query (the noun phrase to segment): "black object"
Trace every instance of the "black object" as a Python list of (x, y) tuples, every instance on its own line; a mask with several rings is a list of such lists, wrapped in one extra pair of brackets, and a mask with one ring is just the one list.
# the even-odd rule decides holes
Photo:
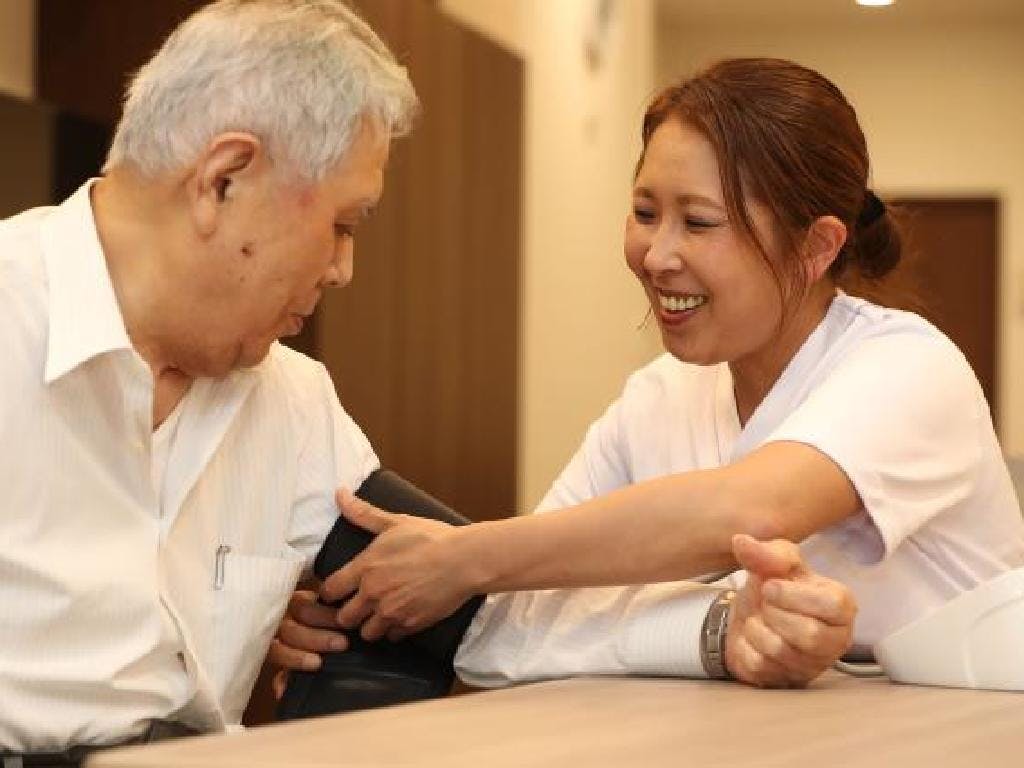
[[(286, 720), (384, 706), (446, 695), (454, 682), (454, 656), (460, 641), (483, 600), (483, 596), (475, 596), (447, 618), (429, 628), (396, 642), (384, 639), (371, 643), (364, 641), (356, 629), (346, 632), (351, 646), (346, 652), (324, 654), (322, 667), (315, 672), (292, 672), (286, 690), (277, 710), (277, 719)], [(390, 470), (378, 470), (370, 475), (358, 490), (356, 496), (385, 510), (439, 520), (454, 525), (469, 524), (468, 520)], [(317, 578), (324, 579), (351, 560), (372, 541), (373, 535), (339, 517), (313, 564)]]

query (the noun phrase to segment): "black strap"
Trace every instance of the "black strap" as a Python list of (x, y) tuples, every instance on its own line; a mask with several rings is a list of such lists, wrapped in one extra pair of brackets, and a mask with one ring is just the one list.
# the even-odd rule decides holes
[[(446, 695), (454, 680), (453, 660), (458, 645), (483, 601), (483, 596), (475, 596), (450, 616), (429, 628), (395, 643), (385, 640), (367, 644), (355, 631), (347, 632), (351, 648), (343, 653), (325, 654), (322, 667), (316, 673), (294, 672), (276, 713), (281, 720), (375, 707)], [(454, 525), (465, 525), (471, 522), (392, 471), (383, 469), (371, 474), (356, 492), (356, 496), (382, 509), (441, 521)], [(373, 535), (339, 517), (314, 563), (314, 573), (323, 580), (354, 558), (372, 541)]]

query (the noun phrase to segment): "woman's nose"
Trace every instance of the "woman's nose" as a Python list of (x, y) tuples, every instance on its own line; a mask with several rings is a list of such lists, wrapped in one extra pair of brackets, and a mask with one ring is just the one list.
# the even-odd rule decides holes
[(679, 239), (669, 227), (663, 225), (656, 232), (645, 255), (643, 263), (646, 270), (652, 274), (677, 271), (681, 270), (683, 263)]

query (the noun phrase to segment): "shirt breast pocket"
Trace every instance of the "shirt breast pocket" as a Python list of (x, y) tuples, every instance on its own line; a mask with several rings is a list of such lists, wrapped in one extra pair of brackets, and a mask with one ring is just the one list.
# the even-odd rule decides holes
[(273, 556), (248, 554), (226, 551), (218, 563), (218, 572), (215, 577), (213, 602), (215, 643), (214, 684), (217, 688), (228, 722), (240, 721), (271, 639), (282, 617), (291, 594), (302, 571), (303, 559), (297, 555)]

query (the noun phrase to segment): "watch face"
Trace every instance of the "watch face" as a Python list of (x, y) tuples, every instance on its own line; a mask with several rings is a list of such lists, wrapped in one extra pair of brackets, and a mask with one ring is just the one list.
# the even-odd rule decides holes
[(733, 590), (720, 593), (712, 603), (708, 610), (701, 632), (701, 658), (704, 669), (710, 679), (730, 679), (730, 675), (724, 661), (725, 644), (732, 601), (735, 595)]

